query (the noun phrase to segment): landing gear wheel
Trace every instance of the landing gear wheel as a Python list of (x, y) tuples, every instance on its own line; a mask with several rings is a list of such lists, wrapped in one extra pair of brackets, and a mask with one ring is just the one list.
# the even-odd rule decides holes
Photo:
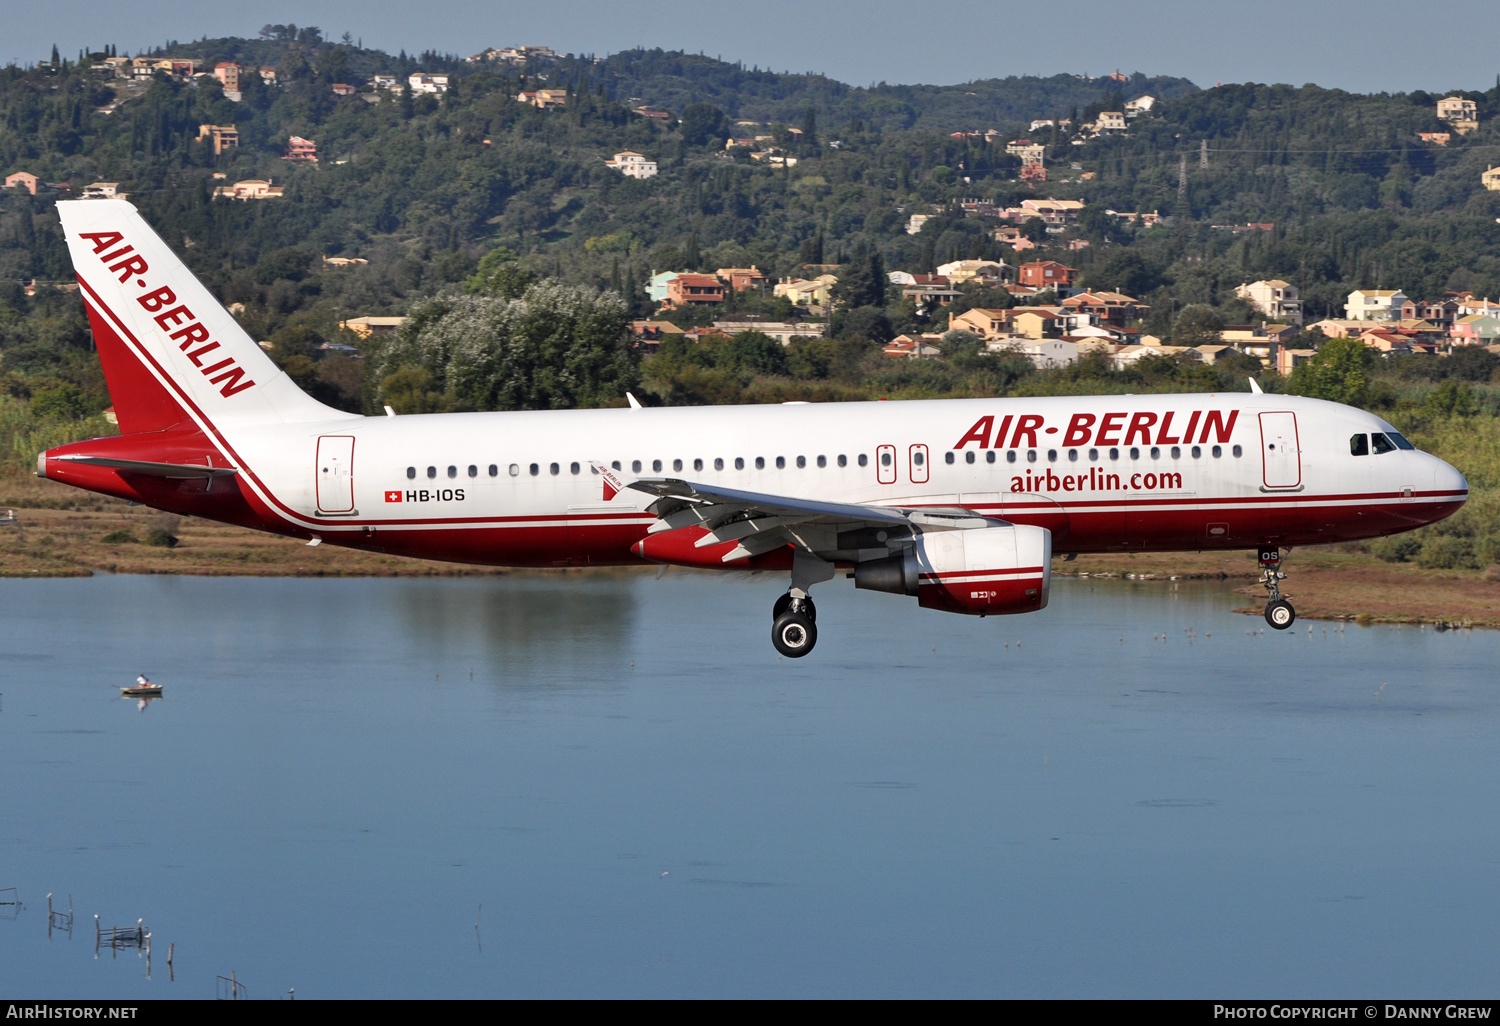
[(813, 619), (799, 612), (787, 611), (776, 618), (773, 625), (772, 637), (773, 645), (781, 655), (791, 658), (799, 658), (811, 652), (817, 641), (817, 631)]
[[(777, 599), (773, 606), (773, 621), (778, 619), (792, 607), (793, 598), (788, 592)], [(812, 599), (808, 596), (802, 600), (802, 610), (812, 622), (816, 622), (816, 609)]]
[(1268, 603), (1265, 609), (1265, 619), (1272, 628), (1279, 630), (1284, 630), (1290, 627), (1295, 621), (1296, 616), (1295, 611), (1291, 603), (1283, 599), (1278, 599)]

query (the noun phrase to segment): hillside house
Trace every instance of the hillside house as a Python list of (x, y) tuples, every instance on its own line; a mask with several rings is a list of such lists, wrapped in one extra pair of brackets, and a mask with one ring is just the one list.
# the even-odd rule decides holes
[(432, 94), (447, 93), (449, 86), (449, 76), (444, 73), (429, 74), (419, 72), (408, 75), (408, 90), (415, 94), (421, 93)]
[(727, 321), (714, 321), (712, 327), (731, 336), (747, 332), (759, 332), (772, 338), (784, 346), (789, 345), (793, 338), (824, 338), (827, 332), (827, 326), (820, 322)]
[(787, 278), (773, 287), (773, 295), (785, 297), (796, 306), (821, 307), (828, 303), (832, 286), (839, 280), (833, 274), (823, 274), (813, 279)]
[(1149, 113), (1154, 107), (1157, 102), (1155, 98), (1149, 95), (1144, 95), (1134, 100), (1128, 101), (1125, 105), (1125, 114), (1127, 118), (1133, 118), (1145, 113)]
[(669, 284), (680, 272), (672, 271), (654, 272), (649, 278), (645, 286), (645, 290), (650, 300), (658, 305), (667, 302)]
[(1439, 119), (1449, 123), (1458, 134), (1464, 135), (1478, 128), (1477, 102), (1457, 96), (1448, 96), (1437, 101), (1436, 112)]
[(1296, 287), (1280, 279), (1258, 281), (1241, 285), (1235, 291), (1236, 296), (1246, 301), (1259, 312), (1272, 319), (1300, 325), (1303, 321), (1302, 303)]
[(948, 331), (968, 331), (984, 341), (1013, 335), (1010, 322), (1011, 310), (978, 308), (974, 308), (959, 315), (948, 315)]
[(999, 283), (1013, 279), (1012, 268), (1002, 262), (978, 260), (959, 260), (940, 265), (936, 269), (938, 274), (947, 278), (952, 286), (976, 279), (993, 283)]
[(197, 140), (201, 142), (207, 140), (211, 141), (215, 155), (219, 155), (227, 148), (239, 148), (239, 139), (237, 127), (233, 125), (223, 126), (208, 124), (200, 124)]
[(1283, 376), (1288, 376), (1299, 366), (1309, 362), (1316, 354), (1316, 350), (1310, 349), (1297, 349), (1281, 347), (1276, 351), (1275, 364), (1277, 372)]
[(259, 200), (281, 198), (284, 194), (284, 187), (274, 186), (270, 180), (251, 179), (238, 181), (232, 184), (216, 187), (213, 194), (215, 198), (220, 197), (236, 200)]
[(889, 358), (928, 359), (941, 357), (943, 351), (936, 346), (932, 345), (927, 336), (912, 337), (904, 334), (898, 336), (883, 349), (883, 355)]
[(720, 304), (724, 301), (725, 287), (715, 276), (692, 273), (681, 273), (672, 278), (668, 285), (667, 306), (674, 309), (687, 306)]
[(1500, 316), (1473, 314), (1459, 318), (1450, 329), (1449, 336), (1453, 345), (1490, 345), (1500, 341)]
[(1035, 143), (1028, 139), (1010, 141), (1006, 146), (1006, 152), (1021, 159), (1023, 163), (1040, 163), (1044, 162), (1045, 145), (1041, 143)]
[(648, 158), (641, 154), (633, 151), (623, 151), (614, 154), (612, 158), (605, 161), (605, 165), (620, 172), (624, 176), (639, 179), (645, 179), (655, 176), (658, 172), (657, 162)]
[(1095, 133), (1100, 136), (1107, 136), (1124, 134), (1128, 129), (1128, 124), (1124, 112), (1110, 111), (1112, 112), (1101, 112), (1095, 124)]
[(300, 161), (316, 163), (318, 159), (316, 143), (312, 140), (294, 135), (288, 139), (288, 152), (282, 159), (293, 161)]
[(1459, 316), (1460, 308), (1458, 301), (1454, 299), (1442, 299), (1437, 301), (1420, 302), (1408, 300), (1402, 305), (1400, 318), (1404, 327), (1409, 322), (1426, 322), (1434, 326), (1440, 326), (1445, 329)]
[(640, 344), (653, 351), (664, 339), (683, 335), (685, 330), (670, 321), (660, 320), (637, 320), (632, 322), (631, 331), (633, 338)]
[(360, 316), (339, 322), (339, 328), (350, 331), (362, 339), (394, 334), (409, 319), (403, 316)]
[(356, 91), (356, 87), (351, 84), (345, 83), (332, 83), (331, 88), (332, 92), (338, 96), (346, 96), (353, 95)]
[(1066, 311), (1088, 315), (1093, 323), (1127, 327), (1143, 316), (1151, 307), (1134, 298), (1118, 292), (1101, 291), (1087, 291), (1063, 300), (1060, 305)]
[(1018, 269), (1018, 283), (1037, 289), (1054, 289), (1061, 295), (1076, 279), (1078, 270), (1054, 261), (1046, 260), (1029, 262), (1020, 265)]
[(1481, 176), (1481, 181), (1484, 188), (1491, 191), (1500, 191), (1500, 166), (1496, 166), (1484, 171)]
[(920, 233), (927, 222), (933, 219), (937, 215), (925, 214), (912, 214), (908, 219), (906, 227), (906, 234), (911, 235), (916, 235)]
[(567, 98), (567, 90), (553, 89), (542, 89), (531, 91), (524, 91), (517, 95), (518, 102), (526, 103), (542, 110), (565, 105)]
[(1364, 289), (1351, 292), (1348, 296), (1346, 304), (1346, 319), (1353, 320), (1396, 321), (1401, 319), (1403, 306), (1409, 298), (1399, 290)]
[(25, 171), (18, 171), (7, 176), (4, 181), (5, 188), (24, 188), (33, 196), (37, 195), (38, 188), (43, 182), (35, 175)]
[(1451, 133), (1443, 132), (1417, 132), (1419, 139), (1426, 144), (1440, 146), (1445, 146), (1451, 141)]
[(240, 92), (240, 76), (243, 69), (238, 65), (231, 62), (220, 62), (214, 68), (213, 75), (220, 83), (225, 94), (234, 93), (236, 99)]
[(753, 266), (747, 268), (735, 268), (729, 267), (719, 268), (714, 272), (717, 277), (728, 284), (733, 292), (739, 293), (754, 287), (763, 286), (767, 279), (765, 275), (757, 268)]
[(94, 182), (84, 187), (81, 194), (80, 199), (122, 199), (127, 198), (127, 194), (118, 191), (118, 183), (112, 182)]

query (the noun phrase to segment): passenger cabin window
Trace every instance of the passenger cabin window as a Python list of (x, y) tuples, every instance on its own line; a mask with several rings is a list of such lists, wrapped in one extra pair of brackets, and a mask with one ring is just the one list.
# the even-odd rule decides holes
[[(945, 453), (945, 462), (952, 465), (955, 461), (955, 456), (952, 451)], [(970, 457), (970, 462), (972, 462), (972, 453), (965, 454)]]
[(1012, 449), (1007, 451), (1006, 458), (1008, 463), (1013, 463), (1017, 462), (1017, 455), (1016, 451)]
[(800, 469), (805, 468), (806, 464), (806, 458), (800, 455), (796, 457), (796, 466)]
[(775, 457), (775, 464), (777, 469), (785, 469), (785, 457), (781, 456)]
[(653, 472), (661, 472), (663, 464), (661, 460), (657, 459), (652, 461), (652, 468)]
[(743, 470), (745, 467), (745, 462), (743, 457), (736, 457), (734, 463), (735, 470)]
[(837, 465), (842, 468), (847, 466), (847, 456), (841, 453), (837, 458)]
[(1350, 451), (1352, 456), (1364, 456), (1369, 454), (1368, 436), (1363, 433), (1359, 433), (1352, 436), (1350, 440)]
[(560, 465), (557, 463), (551, 463), (549, 466), (549, 471), (551, 475), (555, 476), (560, 473)]
[(488, 475), (491, 477), (497, 477), (499, 473), (499, 469), (498, 465), (492, 464), (488, 466)]
[(434, 466), (429, 466), (426, 471), (428, 479), (435, 479), (437, 475), (437, 468)]
[(537, 476), (540, 472), (539, 464), (534, 463), (529, 465), (529, 472), (531, 476)]
[(881, 466), (890, 467), (893, 461), (893, 455), (889, 452), (883, 452), (880, 456)]
[(715, 458), (713, 466), (715, 471), (722, 471), (724, 468), (724, 462), (722, 458)]
[(986, 462), (992, 464), (996, 462), (997, 456), (994, 450), (990, 450), (986, 452)]
[(867, 454), (862, 453), (858, 455), (857, 461), (859, 466), (862, 467), (866, 466), (868, 462), (868, 458)]
[(581, 468), (579, 462), (572, 462), (570, 465), (570, 473), (576, 475), (580, 473)]
[(508, 470), (510, 477), (518, 476), (520, 471), (519, 465), (514, 463), (509, 465)]
[(1374, 453), (1378, 455), (1393, 451), (1397, 448), (1394, 443), (1388, 438), (1386, 434), (1377, 432), (1378, 433), (1372, 433), (1371, 438)]
[(765, 465), (765, 461), (764, 457), (755, 457), (755, 469), (760, 470), (764, 469)]
[(467, 470), (468, 476), (472, 478), (478, 476), (478, 467), (475, 465), (469, 465)]
[(683, 461), (680, 459), (674, 459), (672, 465), (674, 472), (680, 472), (683, 468)]
[(415, 479), (417, 472), (415, 467), (408, 467), (406, 472), (406, 476), (410, 479)]
[(456, 478), (458, 474), (457, 466), (451, 465), (447, 469), (447, 476), (451, 479)]

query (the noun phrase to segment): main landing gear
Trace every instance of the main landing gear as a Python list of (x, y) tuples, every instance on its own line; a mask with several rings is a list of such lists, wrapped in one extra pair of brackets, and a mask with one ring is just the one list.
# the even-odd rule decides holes
[(816, 608), (807, 591), (815, 583), (831, 579), (835, 571), (834, 565), (808, 553), (799, 547), (794, 554), (791, 586), (788, 593), (778, 598), (773, 607), (772, 643), (778, 652), (787, 658), (799, 658), (811, 652), (817, 641)]
[(1267, 623), (1276, 630), (1285, 630), (1295, 622), (1296, 614), (1292, 604), (1281, 597), (1279, 583), (1288, 576), (1280, 570), (1281, 555), (1277, 547), (1267, 546), (1259, 549), (1259, 561), (1262, 572), (1260, 583), (1267, 589), (1268, 599), (1264, 614)]
[(789, 592), (778, 599), (773, 608), (773, 623), (772, 640), (774, 646), (780, 654), (789, 658), (798, 658), (811, 652), (817, 641), (816, 609), (810, 597), (804, 595), (800, 598)]

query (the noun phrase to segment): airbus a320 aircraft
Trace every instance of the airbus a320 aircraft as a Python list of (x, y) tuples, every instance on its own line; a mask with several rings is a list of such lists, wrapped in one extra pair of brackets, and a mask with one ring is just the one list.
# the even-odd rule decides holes
[(1452, 466), (1418, 450), (1378, 416), (1330, 402), (1259, 393), (955, 400), (734, 407), (357, 416), (318, 404), (282, 373), (125, 200), (89, 200), (57, 204), (122, 434), (54, 448), (37, 457), (42, 477), (167, 510), (321, 542), (428, 559), (528, 567), (642, 564), (790, 572), (790, 588), (772, 608), (772, 644), (787, 657), (805, 656), (817, 643), (816, 610), (808, 591), (843, 569), (859, 588), (913, 596), (923, 608), (981, 615), (1033, 612), (1047, 606), (1054, 553), (1258, 549), (1271, 627), (1285, 629), (1296, 615), (1279, 591), (1281, 547), (1372, 538), (1447, 518), (1467, 500), (1467, 482)]

